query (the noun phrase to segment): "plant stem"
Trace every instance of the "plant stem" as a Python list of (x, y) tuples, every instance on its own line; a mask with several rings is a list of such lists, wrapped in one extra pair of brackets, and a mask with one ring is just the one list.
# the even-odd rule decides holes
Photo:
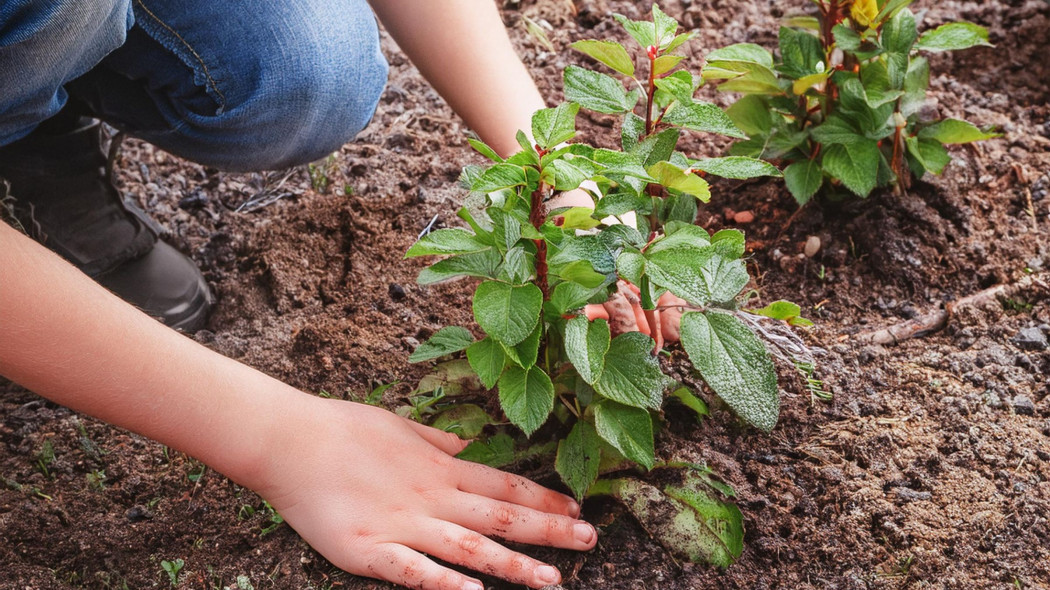
[[(545, 301), (550, 300), (550, 290), (548, 276), (547, 253), (547, 245), (544, 238), (534, 240), (537, 249), (536, 258), (536, 265), (537, 279)], [(546, 194), (546, 186), (541, 182), (537, 190), (532, 193), (531, 199), (530, 222), (538, 232), (546, 219), (546, 208), (544, 202), (544, 198)]]
[(646, 104), (646, 109), (645, 130), (646, 136), (650, 135), (653, 131), (653, 109), (655, 89), (655, 58), (651, 53), (649, 57), (650, 67), (648, 81), (648, 88)]

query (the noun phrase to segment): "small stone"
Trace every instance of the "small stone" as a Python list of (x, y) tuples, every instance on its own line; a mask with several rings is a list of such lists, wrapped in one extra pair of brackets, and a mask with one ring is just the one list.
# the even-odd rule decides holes
[(1020, 330), (1012, 340), (1015, 345), (1023, 350), (1038, 351), (1046, 350), (1049, 346), (1047, 337), (1038, 327), (1031, 327)]
[(140, 505), (136, 505), (126, 511), (126, 518), (131, 522), (139, 522), (145, 520), (153, 519), (153, 514), (145, 507)]
[(420, 344), (416, 338), (410, 336), (402, 337), (401, 343), (407, 348), (411, 350), (415, 350)]
[(1033, 401), (1027, 396), (1023, 395), (1019, 395), (1014, 397), (1011, 403), (1017, 415), (1034, 416), (1035, 412), (1035, 407)]
[(817, 236), (809, 236), (805, 244), (804, 253), (807, 258), (812, 258), (821, 250), (821, 239)]
[(388, 288), (388, 294), (392, 300), (397, 301), (403, 300), (406, 296), (406, 292), (403, 286), (399, 284), (395, 283), (391, 283)]
[(737, 212), (733, 215), (733, 219), (735, 223), (742, 225), (749, 224), (753, 222), (755, 218), (754, 214), (750, 211), (740, 211), (742, 212)]

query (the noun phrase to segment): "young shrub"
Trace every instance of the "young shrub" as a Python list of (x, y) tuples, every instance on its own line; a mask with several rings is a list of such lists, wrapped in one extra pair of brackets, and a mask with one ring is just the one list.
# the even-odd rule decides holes
[[(590, 321), (580, 313), (585, 304), (605, 302), (613, 292), (634, 287), (652, 326), (668, 308), (684, 308), (680, 330), (683, 347), (704, 380), (742, 420), (767, 432), (775, 426), (780, 408), (774, 361), (755, 331), (804, 322), (796, 312), (790, 318), (740, 309), (740, 296), (750, 279), (744, 261), (744, 234), (733, 229), (711, 234), (694, 224), (699, 204), (711, 198), (703, 173), (735, 178), (781, 175), (775, 167), (758, 159), (740, 156), (695, 160), (676, 150), (680, 135), (687, 129), (747, 138), (720, 108), (693, 98), (699, 81), (678, 65), (683, 58), (675, 53), (693, 34), (678, 34), (678, 23), (654, 6), (652, 23), (616, 17), (638, 44), (641, 69), (626, 48), (611, 41), (583, 40), (572, 45), (618, 73), (620, 78), (572, 65), (563, 71), (567, 103), (535, 113), (530, 136), (519, 132), (521, 151), (505, 160), (480, 141), (470, 143), (493, 163), (465, 170), (461, 180), (473, 193), (459, 215), (469, 227), (436, 230), (418, 239), (405, 256), (445, 256), (422, 272), (417, 280), (424, 285), (465, 277), (480, 278), (471, 306), (483, 339), (462, 327), (444, 327), (417, 348), (410, 360), (418, 363), (464, 352), (470, 368), (485, 388), (495, 388), (505, 417), (528, 437), (549, 425), (521, 454), (506, 433), (473, 444), (460, 456), (498, 466), (551, 449), (542, 440), (557, 439), (554, 467), (576, 497), (608, 493), (621, 499), (638, 518), (655, 523), (665, 543), (684, 558), (728, 566), (742, 551), (743, 524), (739, 510), (724, 499), (733, 492), (702, 466), (660, 461), (653, 442), (666, 392), (699, 414), (708, 412), (702, 400), (664, 374), (653, 338), (639, 332), (614, 333), (605, 319)], [(620, 151), (574, 143), (579, 108), (623, 116)], [(476, 433), (493, 421), (478, 405), (453, 405), (434, 419), (451, 430)], [(658, 488), (633, 478), (598, 479), (629, 466), (679, 470), (678, 482)], [(589, 180), (601, 195), (591, 208), (550, 209), (547, 204), (556, 193), (576, 189)], [(454, 394), (446, 382), (424, 401)]]
[(944, 145), (972, 142), (999, 136), (958, 119), (928, 120), (920, 116), (930, 77), (929, 62), (921, 54), (990, 45), (986, 29), (968, 22), (952, 22), (919, 35), (916, 17), (907, 7), (912, 0), (815, 0), (817, 17), (791, 17), (779, 32), (779, 56), (748, 42), (711, 51), (701, 74), (704, 80), (717, 82), (719, 89), (745, 95), (728, 109), (731, 119), (751, 137), (733, 144), (730, 153), (783, 161), (786, 186), (801, 206), (823, 188), (834, 198), (850, 193), (865, 199), (876, 187), (907, 187), (913, 174), (918, 179), (926, 173), (940, 174), (951, 159)]

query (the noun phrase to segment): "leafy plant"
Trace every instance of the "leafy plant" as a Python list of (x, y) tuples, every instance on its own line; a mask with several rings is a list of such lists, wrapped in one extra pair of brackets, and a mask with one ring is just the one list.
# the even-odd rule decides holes
[(920, 53), (935, 53), (989, 44), (987, 30), (969, 22), (952, 22), (919, 35), (917, 18), (907, 7), (912, 0), (813, 0), (818, 15), (791, 17), (779, 30), (779, 56), (751, 42), (736, 44), (709, 52), (702, 79), (716, 82), (720, 90), (744, 94), (727, 112), (738, 127), (751, 137), (733, 144), (730, 153), (783, 161), (786, 186), (801, 206), (810, 200), (823, 186), (832, 197), (850, 193), (865, 198), (877, 187), (908, 186), (912, 174), (918, 178), (927, 173), (940, 174), (951, 160), (945, 145), (971, 142), (999, 136), (958, 119), (924, 120), (921, 110), (929, 84), (930, 64)]
[[(610, 41), (583, 40), (572, 46), (612, 69), (621, 78), (571, 65), (563, 71), (567, 103), (534, 114), (530, 137), (519, 131), (520, 152), (505, 159), (479, 140), (470, 144), (493, 163), (466, 169), (461, 180), (473, 193), (458, 215), (470, 228), (438, 229), (418, 239), (405, 256), (447, 256), (422, 271), (417, 281), (425, 285), (466, 277), (482, 279), (472, 298), (473, 317), (486, 336), (478, 341), (466, 327), (444, 327), (416, 349), (409, 360), (423, 362), (465, 352), (466, 358), (441, 365), (446, 376), (466, 372), (488, 389), (497, 388), (502, 413), (528, 437), (556, 417), (548, 431), (557, 441), (555, 468), (574, 495), (611, 494), (626, 502), (641, 519), (661, 513), (665, 537), (691, 538), (712, 527), (726, 534), (706, 535), (700, 545), (667, 542), (680, 556), (726, 565), (741, 553), (742, 524), (737, 509), (722, 499), (732, 491), (701, 466), (658, 463), (653, 442), (666, 392), (702, 416), (708, 407), (694, 394), (664, 374), (653, 339), (637, 331), (614, 335), (607, 321), (577, 315), (584, 304), (604, 302), (623, 280), (637, 286), (650, 325), (658, 324), (661, 311), (682, 306), (681, 340), (686, 353), (705, 381), (745, 422), (769, 432), (780, 413), (777, 380), (770, 354), (751, 328), (758, 323), (785, 325), (796, 317), (774, 319), (744, 312), (737, 299), (750, 280), (744, 261), (744, 234), (733, 229), (712, 234), (694, 224), (699, 204), (711, 198), (705, 173), (734, 178), (781, 175), (775, 167), (761, 160), (738, 156), (694, 160), (675, 149), (685, 130), (747, 137), (720, 108), (693, 98), (699, 80), (679, 66), (683, 56), (673, 53), (694, 35), (678, 33), (678, 23), (654, 6), (651, 23), (615, 16), (639, 45), (641, 69), (624, 46)], [(434, 401), (460, 394), (448, 377), (438, 387), (419, 387), (435, 394), (414, 400), (403, 412), (417, 418), (436, 410), (434, 423), (470, 437), (495, 420), (479, 405), (452, 405), (441, 411)], [(579, 108), (622, 116), (621, 152), (573, 142)], [(688, 471), (677, 494), (628, 478), (599, 480), (599, 476), (633, 465), (649, 469), (661, 467)], [(501, 434), (469, 446), (461, 456), (500, 467), (521, 456), (509, 434)], [(548, 203), (558, 192), (575, 190), (589, 180), (600, 194), (592, 208), (550, 208)], [(668, 292), (684, 300), (667, 303)], [(685, 517), (666, 516), (668, 507)]]
[(178, 581), (179, 574), (185, 564), (183, 559), (180, 558), (173, 561), (162, 560), (161, 565), (162, 569), (168, 576), (171, 587), (177, 587), (179, 582)]

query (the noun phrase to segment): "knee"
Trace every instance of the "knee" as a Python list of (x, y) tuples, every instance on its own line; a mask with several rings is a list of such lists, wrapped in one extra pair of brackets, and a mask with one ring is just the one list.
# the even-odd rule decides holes
[(358, 10), (349, 10), (336, 19), (318, 14), (309, 15), (313, 20), (300, 21), (277, 46), (256, 48), (254, 63), (243, 68), (254, 79), (247, 91), (236, 94), (213, 120), (204, 124), (223, 131), (224, 137), (216, 138), (212, 129), (205, 132), (218, 149), (210, 149), (207, 157), (194, 157), (204, 163), (231, 170), (255, 170), (281, 168), (318, 160), (349, 141), (370, 122), (386, 82), (388, 65), (380, 49), (378, 25), (364, 0), (352, 0)]

